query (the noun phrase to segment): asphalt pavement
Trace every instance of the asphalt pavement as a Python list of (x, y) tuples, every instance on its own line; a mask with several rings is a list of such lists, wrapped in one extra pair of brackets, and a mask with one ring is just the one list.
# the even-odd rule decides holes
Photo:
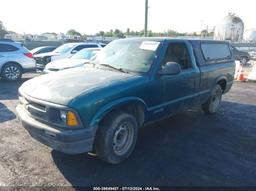
[(113, 166), (103, 162), (96, 157), (87, 154), (73, 155), (67, 155), (54, 151), (32, 139), (19, 122), (16, 116), (15, 107), (19, 101), (17, 91), (19, 86), (34, 75), (23, 78), (22, 82), (12, 83), (0, 82), (0, 186), (91, 186), (108, 185), (123, 186), (127, 185), (132, 186), (146, 185), (151, 186), (256, 186), (256, 87), (256, 83), (235, 83), (231, 91), (224, 96), (219, 112), (213, 116), (205, 116), (200, 109), (196, 108), (183, 113), (140, 130), (137, 145), (134, 152), (130, 158), (122, 164)]

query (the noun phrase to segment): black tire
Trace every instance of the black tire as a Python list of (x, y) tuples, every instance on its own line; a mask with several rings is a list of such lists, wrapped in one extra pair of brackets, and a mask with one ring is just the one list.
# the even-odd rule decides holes
[[(119, 111), (121, 112), (114, 112), (108, 115), (105, 119), (101, 124), (99, 128), (96, 136), (95, 145), (95, 150), (97, 155), (103, 160), (111, 164), (118, 164), (122, 162), (130, 156), (134, 149), (136, 144), (138, 133), (138, 124), (136, 118), (132, 115), (128, 113)], [(120, 139), (124, 139), (126, 132), (127, 134), (125, 141)], [(119, 143), (124, 143), (120, 147)]]
[(203, 104), (202, 105), (202, 110), (203, 110), (205, 114), (214, 114), (218, 111), (219, 107), (222, 97), (222, 93), (223, 93), (220, 85), (217, 84), (213, 89), (211, 92), (211, 94), (208, 100)]
[(20, 80), (22, 76), (22, 69), (18, 64), (14, 63), (9, 63), (4, 65), (1, 71), (1, 76), (3, 80), (11, 82)]

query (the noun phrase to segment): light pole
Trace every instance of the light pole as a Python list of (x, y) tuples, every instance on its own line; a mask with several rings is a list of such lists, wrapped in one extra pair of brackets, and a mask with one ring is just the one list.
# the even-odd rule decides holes
[(147, 37), (147, 36), (148, 28), (147, 30), (148, 26), (148, 0), (145, 0), (145, 19), (144, 32), (144, 36)]

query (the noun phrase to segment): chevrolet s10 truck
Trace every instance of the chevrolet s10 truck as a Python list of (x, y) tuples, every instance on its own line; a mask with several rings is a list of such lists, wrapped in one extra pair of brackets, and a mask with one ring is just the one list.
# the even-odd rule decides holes
[(83, 67), (71, 69), (37, 77), (26, 82), (19, 88), (19, 98), (20, 102), (16, 109), (23, 126), (28, 130), (32, 137), (56, 150), (69, 154), (76, 154), (86, 152), (92, 152), (107, 162), (113, 164), (120, 163), (130, 156), (135, 147), (139, 128), (161, 119), (166, 118), (192, 107), (200, 105), (206, 114), (213, 114), (217, 112), (223, 94), (229, 91), (233, 83), (235, 68), (234, 58), (228, 42), (220, 41), (161, 38), (132, 38), (113, 41), (102, 50), (92, 62)]

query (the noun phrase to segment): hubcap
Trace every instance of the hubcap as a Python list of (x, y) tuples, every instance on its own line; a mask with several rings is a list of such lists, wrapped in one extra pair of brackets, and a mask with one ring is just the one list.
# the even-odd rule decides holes
[(4, 73), (6, 78), (10, 80), (14, 80), (18, 79), (20, 75), (20, 71), (18, 67), (14, 66), (9, 66), (5, 69)]
[(122, 155), (126, 153), (129, 149), (131, 146), (133, 141), (134, 129), (132, 128), (132, 124), (125, 122), (118, 126), (118, 127), (115, 132), (113, 139), (113, 150), (116, 155)]

